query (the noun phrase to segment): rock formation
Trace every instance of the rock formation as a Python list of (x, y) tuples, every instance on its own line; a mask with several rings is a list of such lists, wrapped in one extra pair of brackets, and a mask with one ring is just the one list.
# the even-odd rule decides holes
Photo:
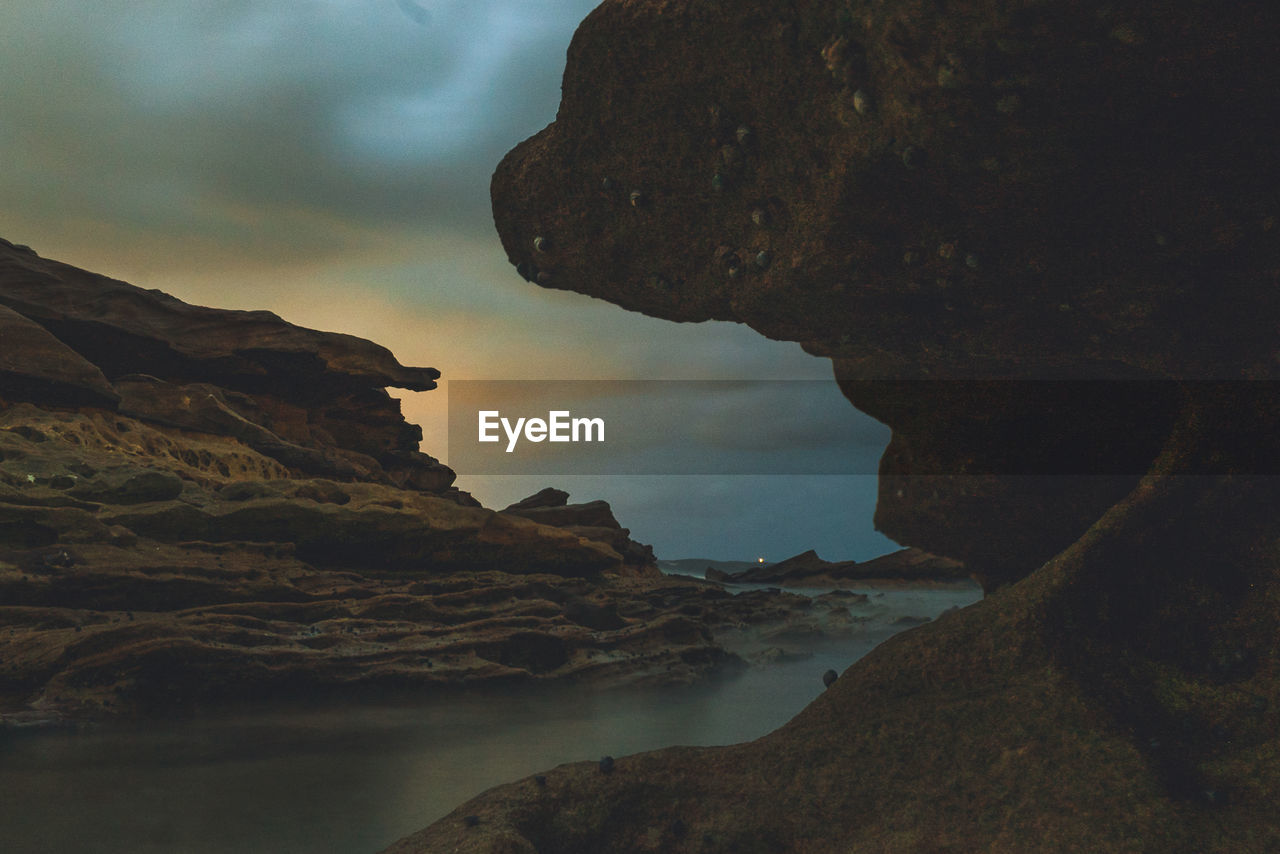
[(813, 549), (774, 564), (763, 565), (723, 579), (730, 581), (800, 587), (836, 586), (861, 581), (932, 582), (952, 582), (965, 581), (969, 575), (960, 562), (911, 548), (899, 550), (864, 562), (848, 561), (831, 562), (821, 559)]
[(356, 700), (384, 692), (411, 693), (481, 680), (591, 679), (608, 682), (684, 682), (745, 662), (719, 640), (722, 628), (824, 624), (808, 599), (797, 596), (737, 599), (708, 584), (661, 576), (649, 548), (633, 541), (604, 501), (569, 506), (563, 492), (494, 513), (453, 487), (453, 472), (416, 448), (421, 431), (404, 421), (385, 387), (432, 389), (436, 371), (401, 366), (389, 352), (365, 340), (295, 327), (268, 313), (204, 309), (40, 257), (29, 249), (0, 241), (0, 724), (188, 712), (258, 700)]
[(422, 430), (401, 418), (398, 402), (384, 391), (389, 386), (419, 391), (432, 389), (439, 374), (435, 369), (402, 367), (386, 349), (356, 337), (299, 328), (268, 312), (229, 311), (189, 305), (159, 291), (150, 291), (40, 257), (28, 248), (17, 249), (7, 241), (0, 245), (0, 320), (6, 332), (4, 361), (0, 363), (0, 399), (38, 403), (94, 403), (153, 423), (233, 438), (297, 472), (345, 479), (357, 478), (440, 493), (452, 483), (453, 473), (416, 449)]
[[(853, 404), (894, 427), (893, 453), (886, 455), (877, 523), (890, 537), (962, 560), (994, 585), (1018, 576), (1069, 544), (1146, 471), (1172, 421), (1180, 392), (1161, 380), (1274, 378), (1277, 249), (1275, 204), (1266, 190), (1278, 177), (1274, 149), (1256, 136), (1280, 110), (1269, 94), (1280, 75), (1268, 60), (1275, 10), (1254, 1), (1219, 16), (1190, 1), (1144, 8), (1093, 2), (931, 4), (907, 0), (885, 4), (835, 3), (798, 12), (755, 1), (724, 9), (683, 3), (605, 3), (585, 21), (572, 45), (557, 122), (510, 153), (494, 175), (492, 204), (509, 259), (541, 284), (589, 293), (656, 316), (685, 321), (728, 318), (831, 358)], [(952, 478), (978, 474), (1080, 474), (1074, 479)], [(1003, 437), (1025, 433), (1035, 427), (1042, 441), (1013, 449)], [(969, 524), (941, 529), (928, 519), (976, 515)], [(1018, 514), (1031, 525), (1004, 524)]]
[(897, 637), (857, 663), (789, 725), (750, 745), (621, 756), (607, 779), (584, 763), (548, 771), (543, 791), (521, 781), (489, 791), (462, 808), (484, 821), (469, 831), (453, 815), (389, 850), (412, 851), (1261, 851), (1280, 848), (1280, 828), (1271, 806), (1280, 795), (1280, 527), (1276, 457), (1280, 250), (1276, 210), (1280, 8), (1255, 0), (1234, 4), (982, 0), (801, 3), (606, 0), (581, 26), (570, 49), (557, 121), (507, 155), (493, 178), (494, 219), (510, 260), (525, 277), (672, 320), (732, 319), (830, 358), (847, 397), (895, 431), (882, 463), (876, 525), (902, 543), (962, 561), (996, 592), (981, 603)]
[(568, 492), (549, 487), (506, 508), (503, 513), (529, 519), (538, 523), (558, 527), (586, 538), (607, 543), (621, 555), (625, 563), (633, 566), (649, 568), (656, 572), (655, 557), (651, 547), (631, 540), (629, 529), (623, 528), (614, 516), (608, 502), (597, 500), (582, 504), (568, 505)]

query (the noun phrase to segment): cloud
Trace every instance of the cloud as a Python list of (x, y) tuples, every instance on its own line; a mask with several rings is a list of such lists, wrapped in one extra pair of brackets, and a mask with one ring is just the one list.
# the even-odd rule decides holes
[[(426, 229), (445, 224), (490, 233), (487, 186), (492, 167), (510, 146), (547, 124), (557, 107), (564, 50), (577, 23), (595, 0), (501, 2), (490, 0), (433, 4), (430, 27), (404, 26), (410, 9), (421, 17), (429, 10), (409, 0), (394, 4), (350, 0), (278, 0), (139, 3), (107, 0), (87, 6), (63, 0), (11, 0), (0, 14), (7, 40), (0, 57), (6, 123), (0, 141), (7, 172), (0, 180), (0, 198), (22, 200), (30, 222), (54, 222), (67, 212), (152, 234), (160, 244), (209, 240), (255, 252), (254, 229), (273, 231), (273, 251), (305, 257), (346, 250), (352, 227)], [(0, 224), (8, 230), (21, 218), (8, 216)]]

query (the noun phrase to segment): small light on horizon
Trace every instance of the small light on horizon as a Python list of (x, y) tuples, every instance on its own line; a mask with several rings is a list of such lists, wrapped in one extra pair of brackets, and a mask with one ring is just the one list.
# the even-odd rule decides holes
[(763, 564), (766, 560), (762, 557), (758, 557), (757, 561), (759, 564)]

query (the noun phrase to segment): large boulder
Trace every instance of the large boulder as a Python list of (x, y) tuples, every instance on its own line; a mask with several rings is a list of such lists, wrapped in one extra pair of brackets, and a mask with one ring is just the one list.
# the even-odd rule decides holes
[(1280, 249), (1276, 209), (1280, 7), (1267, 3), (956, 0), (796, 4), (670, 0), (607, 0), (583, 22), (571, 45), (557, 121), (507, 155), (492, 181), (495, 220), (509, 259), (526, 278), (676, 321), (735, 320), (833, 359), (845, 395), (895, 431), (882, 465), (877, 525), (901, 542), (961, 560), (997, 592), (980, 605), (910, 631), (856, 664), (789, 725), (754, 743), (719, 749), (677, 748), (619, 760), (608, 777), (582, 763), (490, 791), (391, 851), (1140, 851), (1265, 851), (1280, 846), (1272, 804), (1280, 794), (1280, 617), (1276, 461)]
[[(497, 227), (510, 261), (533, 282), (588, 293), (649, 314), (680, 321), (734, 320), (832, 359), (849, 399), (894, 428), (876, 522), (890, 537), (962, 560), (992, 588), (1024, 574), (1078, 537), (1093, 518), (1135, 485), (1168, 433), (1181, 391), (1167, 380), (1267, 379), (1278, 375), (1273, 331), (1280, 320), (1278, 217), (1266, 188), (1280, 181), (1280, 162), (1258, 129), (1276, 126), (1279, 71), (1269, 59), (1279, 12), (1269, 4), (1249, 1), (1219, 15), (1190, 0), (1146, 8), (1080, 0), (1030, 4), (974, 0), (940, 6), (919, 0), (782, 7), (759, 0), (728, 4), (605, 2), (583, 22), (569, 51), (561, 106), (554, 123), (513, 150), (496, 169), (491, 191)], [(993, 475), (961, 485), (920, 475)], [(1035, 479), (1047, 468), (1082, 475), (1075, 481)], [(936, 526), (940, 518), (967, 518), (964, 526)]]

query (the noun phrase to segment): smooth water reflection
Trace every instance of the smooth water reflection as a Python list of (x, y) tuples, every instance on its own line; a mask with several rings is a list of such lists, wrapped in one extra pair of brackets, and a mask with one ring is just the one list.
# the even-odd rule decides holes
[(673, 745), (719, 745), (755, 739), (787, 721), (823, 690), (820, 676), (828, 667), (840, 671), (894, 631), (897, 616), (934, 617), (951, 606), (969, 604), (982, 596), (976, 587), (968, 590), (888, 590), (868, 601), (866, 630), (855, 638), (814, 648), (812, 657), (743, 673), (738, 677), (696, 687), (601, 692), (584, 686), (460, 693), (407, 705), (283, 710), (140, 727), (112, 727), (83, 732), (0, 733), (0, 850), (24, 854), (230, 854), (369, 854), (445, 815), (466, 799), (490, 787), (571, 761), (621, 755)]

